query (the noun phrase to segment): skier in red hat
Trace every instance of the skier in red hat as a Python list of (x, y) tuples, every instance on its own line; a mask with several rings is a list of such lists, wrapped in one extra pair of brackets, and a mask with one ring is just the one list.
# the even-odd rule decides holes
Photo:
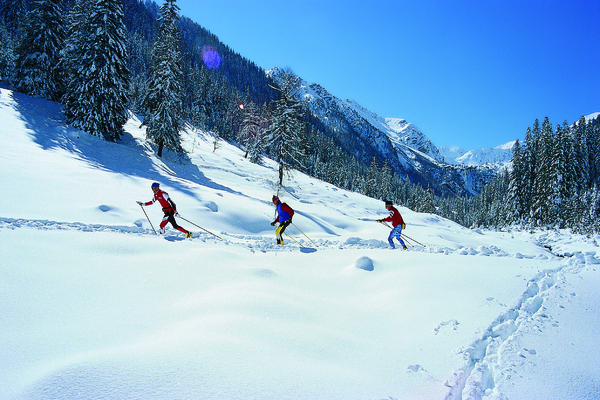
[(192, 232), (188, 231), (177, 224), (175, 220), (175, 215), (178, 215), (175, 204), (166, 192), (160, 189), (159, 183), (153, 182), (151, 186), (154, 196), (152, 200), (146, 203), (138, 201), (137, 203), (144, 206), (148, 206), (154, 204), (157, 200), (163, 208), (164, 216), (160, 224), (160, 234), (165, 233), (165, 227), (167, 223), (171, 223), (172, 226), (186, 235), (186, 239), (192, 236)]

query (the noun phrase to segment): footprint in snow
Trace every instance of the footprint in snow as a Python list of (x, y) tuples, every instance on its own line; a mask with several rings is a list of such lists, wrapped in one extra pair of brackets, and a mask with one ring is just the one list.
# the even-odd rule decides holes
[(446, 328), (454, 330), (457, 330), (457, 325), (458, 327), (459, 323), (456, 319), (452, 319), (452, 320), (441, 322), (438, 324), (434, 330), (436, 336), (442, 329)]
[(420, 365), (416, 364), (414, 365), (409, 365), (406, 370), (407, 373), (421, 373), (428, 372)]

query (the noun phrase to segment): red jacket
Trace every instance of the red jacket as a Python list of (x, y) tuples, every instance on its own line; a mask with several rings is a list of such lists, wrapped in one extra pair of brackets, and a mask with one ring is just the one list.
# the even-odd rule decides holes
[(147, 206), (154, 204), (157, 200), (160, 203), (164, 211), (172, 207), (173, 211), (176, 211), (176, 206), (174, 202), (172, 201), (167, 193), (161, 190), (158, 190), (154, 195), (154, 199), (150, 201), (145, 203), (144, 205)]
[(393, 227), (395, 227), (399, 225), (404, 223), (403, 219), (401, 215), (396, 208), (392, 206), (389, 211), (389, 217), (386, 218), (381, 221), (390, 222), (392, 222)]

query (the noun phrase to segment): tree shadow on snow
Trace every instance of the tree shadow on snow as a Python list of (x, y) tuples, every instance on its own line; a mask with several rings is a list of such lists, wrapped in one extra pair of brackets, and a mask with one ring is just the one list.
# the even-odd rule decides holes
[(163, 154), (163, 159), (156, 157), (153, 147), (147, 143), (142, 143), (134, 138), (131, 134), (125, 131), (118, 142), (109, 142), (69, 126), (61, 110), (61, 104), (13, 92), (13, 98), (15, 106), (26, 126), (32, 133), (34, 142), (40, 145), (44, 150), (63, 149), (71, 153), (76, 157), (86, 161), (91, 167), (124, 175), (137, 177), (153, 181), (164, 182), (166, 176), (171, 176), (168, 186), (194, 197), (198, 196), (185, 184), (185, 180), (213, 189), (240, 195), (244, 194), (212, 181), (203, 174), (196, 165), (192, 164), (186, 157), (182, 158), (167, 150)]

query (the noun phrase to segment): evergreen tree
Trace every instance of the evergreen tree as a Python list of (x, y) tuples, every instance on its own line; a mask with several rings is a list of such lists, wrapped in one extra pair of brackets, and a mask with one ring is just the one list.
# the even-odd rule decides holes
[(160, 9), (159, 30), (158, 36), (155, 42), (152, 57), (152, 70), (148, 85), (148, 93), (143, 105), (148, 111), (144, 123), (147, 127), (146, 136), (158, 145), (158, 156), (162, 157), (163, 146), (179, 153), (183, 152), (179, 133), (183, 124), (182, 93), (182, 73), (181, 38), (178, 23), (179, 18), (178, 13), (179, 7), (175, 4), (176, 0), (166, 0)]
[(586, 122), (583, 116), (579, 121), (573, 124), (572, 130), (573, 144), (573, 152), (572, 156), (574, 160), (574, 175), (575, 191), (576, 195), (583, 195), (586, 190), (590, 187), (589, 170), (589, 159), (586, 130)]
[(57, 67), (60, 52), (65, 38), (64, 27), (58, 0), (41, 0), (35, 3), (35, 8), (28, 14), (24, 25), (22, 39), (17, 47), (13, 82), (17, 90), (30, 95), (51, 100), (57, 100), (62, 96), (63, 87)]
[(393, 199), (393, 188), (392, 183), (393, 177), (392, 170), (388, 161), (389, 160), (385, 160), (381, 168), (380, 175), (380, 195), (382, 199)]
[(11, 36), (6, 27), (4, 21), (0, 18), (0, 81), (7, 80), (13, 73), (14, 64), (15, 56), (14, 58), (13, 46)]
[(565, 206), (570, 196), (568, 183), (566, 179), (569, 175), (568, 170), (569, 164), (568, 157), (570, 145), (570, 141), (568, 129), (564, 129), (561, 125), (557, 125), (553, 143), (552, 156), (551, 176), (550, 183), (551, 196), (549, 202), (551, 222), (560, 228), (565, 228)]
[(436, 212), (435, 203), (435, 196), (433, 190), (429, 184), (428, 185), (426, 189), (423, 194), (422, 199), (421, 212), (430, 213), (434, 213)]
[(550, 207), (549, 203), (552, 191), (551, 180), (552, 147), (553, 141), (553, 133), (552, 126), (547, 116), (546, 116), (540, 129), (536, 148), (537, 152), (535, 169), (534, 200), (532, 212), (533, 220), (544, 226), (550, 223), (550, 217), (549, 213)]
[(123, 13), (120, 0), (93, 0), (83, 22), (78, 28), (77, 42), (71, 44), (76, 47), (71, 50), (70, 79), (65, 97), (68, 101), (63, 110), (72, 125), (109, 141), (119, 140), (128, 117), (127, 102), (127, 89), (129, 85), (130, 76), (127, 66), (127, 57), (125, 41), (125, 27), (123, 23)]
[[(591, 187), (597, 184), (600, 173), (600, 163), (599, 165), (600, 157), (600, 132), (596, 129), (597, 125), (591, 120), (586, 122), (585, 134), (588, 151), (589, 185)], [(585, 117), (583, 117), (584, 121)]]
[(536, 149), (536, 141), (531, 130), (528, 126), (525, 138), (522, 155), (523, 163), (523, 195), (522, 203), (524, 207), (523, 212), (524, 217), (528, 218), (533, 207), (535, 188)]
[(525, 166), (521, 148), (520, 141), (516, 140), (513, 150), (512, 161), (512, 169), (510, 173), (510, 181), (508, 191), (508, 196), (506, 200), (507, 208), (507, 219), (508, 223), (514, 223), (519, 221), (523, 218), (525, 208), (524, 177)]
[(379, 186), (380, 178), (380, 173), (379, 164), (376, 156), (373, 156), (369, 165), (366, 182), (366, 191), (365, 195), (377, 199), (381, 199), (380, 192), (380, 184)]
[(0, 0), (0, 16), (4, 21), (9, 32), (17, 32), (20, 26), (23, 21), (25, 14), (29, 11), (30, 7), (31, 0)]
[(129, 109), (135, 113), (144, 114), (143, 102), (146, 96), (147, 91), (148, 78), (150, 75), (152, 46), (149, 41), (145, 40), (139, 33), (129, 31), (127, 34), (127, 51), (129, 55), (128, 67), (132, 76), (128, 92), (129, 104)]
[(278, 82), (277, 87), (279, 94), (279, 99), (272, 101), (272, 118), (268, 132), (270, 145), (270, 153), (273, 159), (279, 163), (279, 184), (282, 185), (284, 172), (295, 168), (304, 168), (303, 162), (307, 153), (307, 142), (306, 140), (307, 130), (302, 101), (298, 100), (299, 78), (290, 71), (286, 71), (283, 76)]
[(245, 158), (249, 157), (250, 161), (261, 165), (262, 156), (265, 149), (265, 138), (268, 127), (268, 118), (263, 115), (256, 104), (249, 100), (243, 107), (244, 120), (243, 118), (242, 128), (238, 134), (238, 139), (240, 144), (246, 151)]

